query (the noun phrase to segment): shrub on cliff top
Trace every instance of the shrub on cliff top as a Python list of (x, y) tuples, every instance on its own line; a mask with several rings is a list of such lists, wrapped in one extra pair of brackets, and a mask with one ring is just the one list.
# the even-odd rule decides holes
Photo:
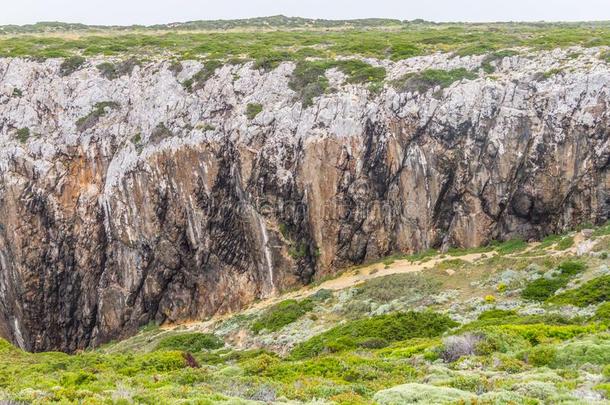
[(424, 93), (437, 86), (444, 88), (448, 87), (455, 82), (465, 79), (470, 80), (477, 78), (477, 74), (464, 68), (459, 68), (447, 71), (446, 70), (430, 69), (420, 72), (407, 74), (400, 79), (394, 82), (394, 87), (403, 92), (413, 92)]
[(96, 66), (99, 71), (101, 76), (109, 80), (114, 80), (122, 76), (126, 75), (130, 75), (135, 67), (140, 65), (140, 62), (136, 58), (131, 58), (117, 64), (109, 62), (105, 62)]
[(354, 84), (360, 84), (367, 83), (381, 85), (386, 77), (386, 70), (382, 67), (375, 67), (365, 62), (353, 59), (355, 60), (331, 61), (302, 61), (298, 62), (293, 72), (288, 86), (297, 93), (304, 107), (310, 107), (313, 103), (313, 99), (320, 96), (326, 92), (328, 88), (328, 80), (325, 75), (327, 70), (335, 68), (345, 74), (347, 83)]
[(400, 312), (352, 321), (331, 329), (304, 342), (295, 347), (291, 354), (293, 358), (304, 358), (318, 355), (323, 353), (344, 351), (358, 347), (361, 343), (374, 338), (385, 339), (388, 343), (418, 337), (433, 337), (438, 336), (448, 329), (458, 324), (445, 315), (432, 312)]
[(210, 60), (205, 62), (203, 68), (190, 78), (186, 80), (183, 84), (183, 86), (187, 91), (192, 92), (203, 88), (205, 84), (214, 74), (218, 68), (222, 67), (222, 62), (215, 60)]
[(60, 76), (68, 76), (76, 71), (86, 62), (85, 58), (78, 56), (72, 56), (64, 60), (60, 66)]

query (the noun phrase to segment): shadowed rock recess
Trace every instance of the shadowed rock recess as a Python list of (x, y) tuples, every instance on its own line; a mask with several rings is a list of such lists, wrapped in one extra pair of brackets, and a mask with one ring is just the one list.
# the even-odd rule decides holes
[[(289, 84), (295, 65), (289, 61), (268, 72), (254, 69), (252, 63), (221, 66), (205, 80), (190, 80), (204, 65), (198, 62), (145, 62), (109, 78), (99, 66), (105, 59), (88, 60), (74, 72), (62, 73), (60, 60), (0, 59), (0, 334), (25, 349), (73, 351), (129, 335), (148, 322), (180, 322), (235, 310), (276, 291), (307, 283), (334, 270), (400, 251), (411, 252), (433, 247), (470, 247), (512, 237), (535, 238), (585, 222), (598, 223), (608, 220), (610, 208), (609, 135), (610, 69), (595, 56), (599, 49), (581, 49), (578, 57), (567, 58), (568, 51), (541, 52), (503, 58), (492, 76), (480, 69), (484, 56), (458, 57), (440, 54), (395, 62), (368, 60), (370, 64), (386, 67), (387, 79), (380, 93), (363, 84), (350, 84), (337, 68), (326, 71), (330, 90), (305, 108)], [(392, 83), (404, 75), (429, 69), (472, 69), (477, 76), (448, 86), (410, 92)], [(557, 67), (559, 59), (566, 64), (559, 73), (540, 75)]]

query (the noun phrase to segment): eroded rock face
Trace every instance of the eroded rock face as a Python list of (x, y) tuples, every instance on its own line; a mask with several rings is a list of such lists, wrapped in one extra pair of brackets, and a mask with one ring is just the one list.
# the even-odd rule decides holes
[[(305, 110), (287, 85), (294, 65), (286, 62), (267, 74), (249, 66), (226, 65), (192, 94), (181, 84), (202, 67), (198, 62), (185, 62), (179, 74), (169, 62), (148, 63), (113, 81), (101, 76), (95, 59), (68, 77), (59, 76), (60, 60), (41, 62), (0, 58), (0, 334), (29, 350), (76, 350), (130, 334), (148, 322), (179, 322), (234, 310), (277, 290), (305, 283), (338, 268), (400, 251), (415, 251), (430, 247), (469, 246), (519, 236), (530, 239), (584, 222), (600, 223), (609, 217), (610, 195), (608, 116), (610, 69), (596, 57), (597, 49), (586, 49), (576, 59), (566, 50), (504, 58), (493, 75), (458, 82), (445, 89), (431, 89), (425, 94), (399, 93), (389, 85), (377, 96), (364, 86), (347, 84), (339, 71), (326, 73), (337, 91), (318, 99)], [(369, 61), (386, 67), (390, 80), (421, 69), (479, 68), (483, 57), (452, 58), (448, 55), (434, 55), (397, 62)], [(246, 117), (249, 103), (261, 104), (264, 110), (253, 119)], [(564, 71), (545, 79), (539, 73), (559, 67)]]

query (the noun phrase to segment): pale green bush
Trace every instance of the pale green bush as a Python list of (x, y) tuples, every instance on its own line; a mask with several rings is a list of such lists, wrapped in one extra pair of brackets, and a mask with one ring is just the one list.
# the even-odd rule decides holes
[(398, 386), (385, 390), (380, 391), (375, 394), (373, 400), (380, 405), (392, 405), (415, 404), (430, 405), (450, 402), (463, 401), (474, 399), (475, 395), (468, 392), (453, 388), (432, 386), (423, 384), (412, 383)]

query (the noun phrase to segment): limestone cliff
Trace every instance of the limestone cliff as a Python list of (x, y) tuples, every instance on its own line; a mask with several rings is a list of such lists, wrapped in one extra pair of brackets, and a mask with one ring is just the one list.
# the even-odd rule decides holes
[[(197, 319), (240, 308), (258, 298), (312, 280), (333, 270), (399, 251), (407, 252), (436, 247), (480, 245), (494, 239), (535, 238), (585, 222), (600, 223), (610, 216), (610, 159), (609, 136), (610, 68), (596, 56), (600, 49), (573, 49), (516, 55), (495, 61), (495, 73), (487, 74), (480, 67), (486, 56), (458, 57), (440, 54), (395, 62), (368, 60), (387, 69), (388, 79), (380, 93), (347, 82), (341, 72), (333, 68), (326, 73), (332, 89), (305, 109), (288, 84), (295, 65), (289, 61), (266, 73), (248, 64), (223, 66), (191, 91), (183, 84), (202, 68), (202, 62), (146, 62), (111, 78), (96, 67), (105, 60), (91, 60), (73, 73), (62, 72), (60, 60), (0, 59), (0, 335), (30, 350), (56, 349), (72, 351), (127, 335), (151, 321), (174, 322)], [(478, 77), (423, 91), (395, 89), (391, 81), (428, 68), (474, 70)]]

